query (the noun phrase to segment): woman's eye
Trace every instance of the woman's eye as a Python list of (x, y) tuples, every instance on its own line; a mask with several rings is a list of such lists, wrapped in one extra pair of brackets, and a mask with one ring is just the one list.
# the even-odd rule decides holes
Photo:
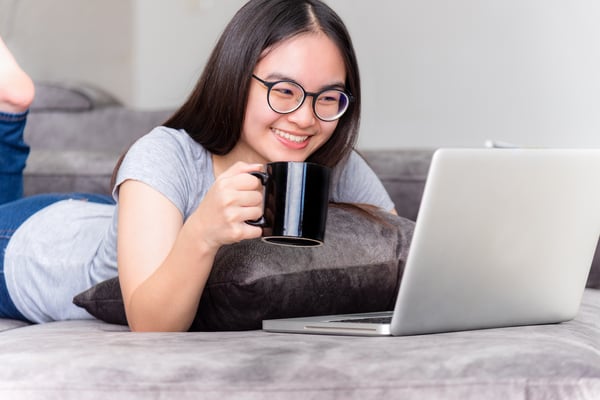
[(325, 93), (321, 95), (318, 99), (320, 103), (338, 103), (340, 100), (340, 96), (338, 93), (334, 92), (332, 93)]
[(277, 94), (283, 96), (293, 96), (294, 94), (294, 93), (291, 89), (281, 88), (274, 88), (273, 91)]

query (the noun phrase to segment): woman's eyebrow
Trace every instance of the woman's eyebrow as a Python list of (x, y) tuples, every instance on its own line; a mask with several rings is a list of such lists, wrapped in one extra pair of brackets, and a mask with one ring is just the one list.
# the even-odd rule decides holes
[[(281, 81), (279, 80), (291, 81), (299, 84), (304, 87), (304, 86), (294, 79), (290, 77), (280, 73), (272, 73), (263, 78), (265, 81)], [(345, 82), (337, 81), (330, 84), (325, 85), (318, 89), (321, 90), (335, 88), (345, 89)]]

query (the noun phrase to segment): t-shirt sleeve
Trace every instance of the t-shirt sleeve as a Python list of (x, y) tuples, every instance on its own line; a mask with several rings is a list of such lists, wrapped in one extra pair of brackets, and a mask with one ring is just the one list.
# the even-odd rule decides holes
[(186, 215), (190, 196), (189, 180), (190, 176), (189, 162), (186, 158), (189, 150), (185, 148), (185, 142), (178, 139), (176, 131), (162, 127), (158, 127), (136, 141), (128, 150), (118, 171), (113, 191), (113, 197), (118, 201), (119, 186), (126, 180), (135, 180), (145, 183), (165, 196), (181, 211), (182, 215)]
[(379, 178), (362, 157), (357, 152), (353, 151), (345, 162), (337, 166), (334, 170), (334, 174), (331, 199), (336, 202), (370, 204), (381, 208), (387, 211), (391, 211), (395, 208), (394, 204)]

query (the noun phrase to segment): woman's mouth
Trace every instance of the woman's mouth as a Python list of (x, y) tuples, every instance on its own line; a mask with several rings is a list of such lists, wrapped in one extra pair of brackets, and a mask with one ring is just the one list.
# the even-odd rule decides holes
[(271, 128), (274, 133), (279, 137), (291, 142), (299, 144), (304, 142), (308, 140), (309, 136), (299, 136), (288, 133), (275, 128)]

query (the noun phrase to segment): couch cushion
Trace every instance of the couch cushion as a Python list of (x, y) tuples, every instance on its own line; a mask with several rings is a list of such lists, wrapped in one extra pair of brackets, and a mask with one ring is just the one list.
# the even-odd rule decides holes
[(148, 111), (144, 110), (133, 110), (118, 106), (108, 106), (84, 112), (39, 112), (33, 111), (29, 113), (24, 135), (26, 142), (34, 149), (71, 150), (112, 151), (119, 154), (126, 150), (136, 139), (149, 132), (155, 127), (163, 123), (171, 112), (167, 110)]
[[(316, 315), (389, 310), (393, 307), (413, 228), (412, 221), (385, 213), (369, 215), (345, 208), (330, 207), (324, 246), (310, 248), (299, 248), (267, 244), (260, 240), (248, 240), (221, 248), (216, 257), (212, 271), (201, 299), (196, 318), (193, 323), (192, 330), (230, 330), (259, 329), (263, 319)], [(99, 284), (75, 297), (74, 302), (98, 318), (113, 323), (127, 324), (118, 281), (114, 278)]]
[(18, 328), (29, 325), (29, 323), (23, 321), (10, 319), (6, 319), (0, 318), (0, 332)]
[(96, 108), (111, 105), (121, 105), (116, 99), (106, 92), (100, 89), (88, 85), (64, 83), (54, 83), (36, 82), (35, 87), (36, 93), (35, 98), (30, 108), (32, 112), (64, 111), (71, 112), (87, 111)]
[(113, 169), (119, 157), (117, 152), (73, 150), (48, 150), (32, 149), (29, 156), (24, 174), (24, 192), (26, 196), (43, 193), (54, 192), (74, 192), (111, 194), (110, 183)]
[(385, 399), (421, 400), (426, 399), (462, 400), (578, 400), (600, 398), (600, 291), (588, 289), (584, 295), (581, 310), (575, 320), (559, 324), (492, 329), (417, 336), (380, 338), (270, 333), (261, 331), (168, 333), (129, 333), (126, 327), (106, 324), (99, 321), (67, 321), (29, 326), (1, 333), (0, 372), (0, 392), (5, 399), (179, 399), (307, 400), (312, 399), (342, 399), (346, 400)]

